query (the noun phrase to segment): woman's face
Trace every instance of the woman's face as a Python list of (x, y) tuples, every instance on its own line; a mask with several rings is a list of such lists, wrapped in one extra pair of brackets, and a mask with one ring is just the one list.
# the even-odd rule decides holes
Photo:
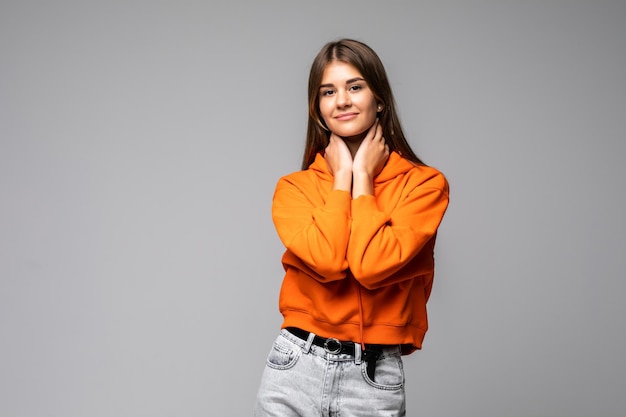
[(338, 61), (333, 61), (325, 67), (319, 91), (319, 108), (322, 118), (330, 131), (341, 137), (347, 138), (359, 135), (367, 131), (375, 122), (377, 115), (377, 101), (362, 75), (355, 67), (347, 63)]

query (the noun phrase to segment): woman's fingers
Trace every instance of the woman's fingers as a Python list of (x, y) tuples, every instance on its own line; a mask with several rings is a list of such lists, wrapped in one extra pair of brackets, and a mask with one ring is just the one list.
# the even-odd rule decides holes
[(352, 160), (350, 152), (347, 146), (343, 140), (334, 134), (331, 134), (328, 146), (325, 149), (324, 155), (331, 173), (335, 173), (341, 170), (351, 170), (352, 164)]

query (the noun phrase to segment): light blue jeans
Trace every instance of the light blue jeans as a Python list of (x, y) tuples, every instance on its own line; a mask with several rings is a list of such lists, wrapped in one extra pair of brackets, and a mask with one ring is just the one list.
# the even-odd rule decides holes
[(258, 393), (253, 417), (401, 417), (405, 415), (404, 371), (399, 347), (386, 348), (377, 362), (374, 381), (370, 380), (366, 371), (366, 363), (360, 360), (359, 344), (354, 355), (328, 353), (324, 348), (312, 344), (312, 335), (307, 342), (295, 336), (285, 330), (281, 330), (268, 356)]

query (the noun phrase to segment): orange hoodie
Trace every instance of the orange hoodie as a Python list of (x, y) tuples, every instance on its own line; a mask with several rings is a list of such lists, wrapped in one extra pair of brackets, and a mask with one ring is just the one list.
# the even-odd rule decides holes
[(272, 214), (277, 232), (286, 249), (282, 259), (285, 274), (280, 293), (279, 308), (284, 318), (283, 327), (298, 327), (322, 336), (373, 344), (401, 344), (405, 355), (421, 348), (423, 339), (428, 327), (426, 305), (432, 286), (434, 271), (434, 251), (436, 232), (448, 206), (448, 184), (444, 176), (434, 168), (414, 165), (393, 151), (383, 170), (374, 180), (374, 196), (363, 195), (353, 200), (347, 191), (333, 190), (333, 177), (320, 153), (307, 170), (295, 172), (279, 179), (273, 199)]

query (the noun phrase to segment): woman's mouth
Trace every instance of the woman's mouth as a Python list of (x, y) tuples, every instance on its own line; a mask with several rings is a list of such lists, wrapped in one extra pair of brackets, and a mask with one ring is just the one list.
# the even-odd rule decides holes
[(359, 114), (357, 113), (343, 113), (336, 116), (335, 117), (336, 120), (343, 121), (351, 120), (354, 118)]

